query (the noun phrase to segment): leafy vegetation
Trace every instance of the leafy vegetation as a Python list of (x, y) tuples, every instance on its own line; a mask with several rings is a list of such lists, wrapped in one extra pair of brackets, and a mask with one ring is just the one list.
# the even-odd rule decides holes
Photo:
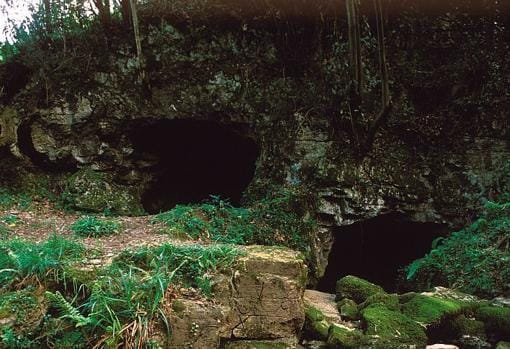
[[(77, 348), (97, 345), (109, 348), (133, 345), (150, 346), (149, 330), (156, 320), (166, 321), (160, 306), (164, 297), (174, 297), (179, 287), (193, 287), (201, 290), (205, 296), (211, 293), (210, 277), (213, 273), (232, 264), (241, 253), (238, 249), (227, 245), (204, 246), (193, 245), (181, 246), (168, 245), (123, 252), (111, 265), (87, 272), (92, 274), (93, 278), (84, 276), (80, 266), (86, 256), (84, 247), (78, 243), (55, 236), (39, 244), (21, 240), (0, 241), (0, 318), (5, 304), (20, 317), (26, 308), (14, 305), (27, 303), (16, 300), (21, 296), (36, 304), (41, 297), (41, 287), (47, 290), (43, 295), (49, 302), (51, 310), (47, 312), (38, 305), (29, 308), (41, 308), (40, 324), (28, 331), (23, 331), (14, 324), (3, 326), (0, 336), (0, 346), (23, 348), (39, 348), (43, 339), (58, 342), (63, 347)], [(23, 293), (12, 293), (18, 289)]]
[(0, 187), (0, 209), (4, 210), (14, 208), (25, 209), (29, 208), (32, 202), (32, 197), (28, 194), (23, 192), (21, 193), (17, 192), (4, 188)]
[(304, 251), (309, 247), (308, 239), (315, 224), (314, 220), (301, 218), (299, 214), (299, 198), (298, 193), (289, 189), (284, 189), (265, 197), (248, 208), (235, 208), (227, 202), (215, 197), (210, 202), (198, 205), (179, 205), (170, 211), (159, 214), (154, 218), (154, 222), (163, 222), (166, 226), (166, 232), (170, 234), (183, 234), (197, 240), (224, 243), (242, 244), (281, 245)]
[(48, 240), (43, 243), (37, 244), (23, 240), (17, 239), (0, 241), (0, 291), (29, 278), (33, 277), (40, 280), (47, 279), (58, 281), (66, 278), (65, 272), (71, 262), (76, 262), (82, 258), (84, 251), (84, 247), (75, 242), (63, 238), (53, 234)]
[(83, 237), (98, 237), (110, 235), (114, 234), (119, 232), (120, 227), (119, 223), (111, 219), (101, 218), (94, 216), (86, 216), (79, 218), (76, 222), (72, 224), (71, 229), (76, 235)]
[(447, 238), (436, 241), (436, 246), (430, 253), (423, 258), (415, 261), (407, 267), (407, 278), (420, 288), (427, 288), (433, 285), (441, 285), (458, 288), (466, 292), (482, 296), (490, 297), (510, 293), (510, 287), (508, 281), (510, 277), (510, 203), (501, 204), (489, 202), (485, 205), (485, 213), (469, 227), (453, 233)]

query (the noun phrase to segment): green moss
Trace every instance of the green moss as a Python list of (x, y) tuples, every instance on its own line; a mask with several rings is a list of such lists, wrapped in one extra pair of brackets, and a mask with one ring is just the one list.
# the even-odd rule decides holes
[(422, 295), (418, 294), (413, 297), (407, 302), (403, 304), (402, 309), (403, 313), (414, 320), (425, 325), (430, 325), (437, 324), (447, 316), (452, 316), (461, 312), (463, 308), (461, 302)]
[(136, 189), (114, 183), (112, 176), (89, 169), (82, 169), (68, 178), (65, 184), (65, 189), (62, 195), (62, 199), (64, 207), (87, 212), (101, 212), (108, 211), (116, 214), (131, 215), (139, 215), (145, 213), (141, 205), (140, 194)]
[(336, 291), (337, 299), (341, 299), (346, 298), (354, 300), (358, 304), (363, 302), (369, 297), (378, 293), (384, 293), (383, 288), (379, 286), (357, 277), (353, 276), (346, 276), (337, 281), (336, 287)]
[(0, 322), (4, 328), (12, 328), (14, 333), (20, 335), (22, 334), (33, 333), (40, 324), (46, 312), (46, 303), (44, 297), (41, 296), (37, 290), (24, 289), (19, 291), (11, 292), (4, 294), (0, 297)]
[(338, 302), (337, 301), (337, 306), (341, 316), (343, 319), (352, 320), (358, 320), (359, 318), (359, 312), (357, 304), (352, 300), (350, 299), (345, 298)]
[(374, 337), (374, 344), (377, 348), (386, 346), (386, 343), (401, 344), (406, 344), (424, 346), (427, 342), (427, 337), (423, 328), (417, 323), (402, 313), (388, 309), (382, 304), (378, 303), (369, 306), (361, 312), (362, 318), (366, 326), (366, 334)]
[(316, 321), (310, 324), (310, 330), (311, 328), (313, 334), (315, 334), (313, 337), (323, 340), (326, 340), (328, 337), (330, 325), (326, 320), (321, 320), (323, 321)]
[(501, 339), (510, 339), (510, 308), (506, 308), (490, 306), (481, 307), (477, 310), (475, 315), (477, 320), (484, 322), (486, 328), (489, 332), (493, 332), (500, 336), (505, 337)]
[(366, 340), (361, 331), (357, 330), (349, 329), (334, 324), (329, 327), (328, 341), (327, 341), (329, 345), (340, 348), (347, 349), (358, 349), (366, 343)]
[(360, 307), (362, 309), (374, 304), (381, 304), (385, 306), (390, 310), (396, 311), (400, 311), (400, 304), (398, 295), (396, 294), (378, 293), (367, 298), (366, 301), (361, 304)]
[(485, 327), (483, 322), (470, 318), (466, 317), (463, 313), (454, 318), (449, 322), (447, 327), (449, 328), (450, 332), (453, 336), (453, 338), (460, 338), (463, 336), (471, 336), (481, 338), (485, 338)]
[(174, 312), (178, 317), (182, 317), (181, 315), (183, 314), (186, 309), (186, 307), (184, 303), (180, 300), (174, 300), (172, 304), (172, 309)]
[(306, 305), (305, 312), (306, 322), (305, 326), (311, 337), (321, 339), (327, 339), (329, 327), (330, 325), (321, 311), (314, 307)]
[(306, 319), (312, 322), (325, 320), (325, 318), (322, 312), (316, 308), (312, 306), (308, 306), (308, 304), (305, 308), (305, 313)]
[(502, 342), (498, 342), (496, 346), (496, 349), (510, 349), (510, 342), (500, 341)]

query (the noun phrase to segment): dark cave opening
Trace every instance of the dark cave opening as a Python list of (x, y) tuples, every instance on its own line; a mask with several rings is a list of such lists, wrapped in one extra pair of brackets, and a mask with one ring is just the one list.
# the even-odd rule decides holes
[(337, 280), (346, 275), (353, 275), (363, 278), (380, 285), (388, 292), (397, 291), (399, 270), (414, 260), (423, 256), (430, 250), (433, 240), (441, 236), (445, 236), (447, 232), (446, 226), (440, 224), (415, 222), (409, 220), (405, 215), (397, 213), (390, 213), (344, 227), (338, 227), (334, 233), (334, 242), (328, 260), (328, 264), (324, 275), (317, 287), (319, 291), (334, 293)]
[(215, 195), (227, 200), (234, 205), (239, 205), (243, 193), (254, 176), (255, 166), (259, 153), (259, 148), (254, 140), (241, 134), (242, 129), (235, 125), (225, 125), (207, 121), (181, 120), (154, 120), (137, 127), (131, 135), (136, 157), (142, 161), (148, 161), (152, 164), (145, 168), (150, 174), (152, 181), (142, 197), (142, 203), (146, 211), (150, 213), (156, 213), (168, 210), (179, 204), (199, 203)]

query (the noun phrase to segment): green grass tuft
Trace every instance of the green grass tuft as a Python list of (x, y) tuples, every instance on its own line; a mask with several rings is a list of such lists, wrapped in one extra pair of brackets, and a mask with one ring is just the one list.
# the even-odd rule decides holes
[(120, 228), (120, 224), (114, 220), (108, 219), (102, 219), (95, 216), (86, 216), (79, 218), (76, 222), (72, 224), (71, 229), (77, 236), (86, 237), (98, 237), (112, 235), (118, 233)]

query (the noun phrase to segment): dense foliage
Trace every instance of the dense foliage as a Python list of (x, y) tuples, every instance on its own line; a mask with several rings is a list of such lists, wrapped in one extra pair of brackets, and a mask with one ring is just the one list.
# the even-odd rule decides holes
[(152, 347), (149, 338), (149, 327), (155, 321), (167, 322), (160, 306), (164, 297), (175, 297), (178, 287), (193, 287), (201, 290), (205, 296), (211, 293), (210, 276), (216, 271), (232, 264), (241, 251), (227, 245), (205, 246), (194, 245), (178, 246), (166, 244), (156, 248), (146, 248), (124, 252), (110, 265), (93, 270), (87, 269), (85, 261), (89, 253), (81, 244), (53, 235), (49, 240), (38, 244), (22, 240), (0, 240), (0, 314), (6, 311), (14, 312), (16, 322), (4, 324), (0, 329), (0, 348), (39, 348), (51, 343), (50, 347), (67, 348), (88, 348), (95, 345), (116, 348), (122, 345), (129, 347), (135, 343), (141, 347)]
[(502, 204), (488, 202), (485, 206), (485, 213), (470, 226), (452, 234), (447, 238), (437, 240), (431, 252), (422, 259), (417, 260), (407, 267), (407, 278), (423, 289), (432, 286), (441, 285), (458, 288), (466, 292), (487, 297), (510, 294), (510, 202)]
[(292, 188), (285, 188), (272, 193), (247, 208), (237, 208), (218, 198), (214, 198), (211, 202), (195, 205), (178, 205), (173, 209), (155, 216), (154, 222), (163, 222), (166, 226), (165, 232), (174, 235), (183, 234), (197, 240), (246, 245), (250, 244), (271, 245), (281, 245), (305, 251), (310, 247), (309, 240), (316, 223), (311, 218), (303, 218), (301, 214), (302, 209), (302, 200), (298, 191)]

